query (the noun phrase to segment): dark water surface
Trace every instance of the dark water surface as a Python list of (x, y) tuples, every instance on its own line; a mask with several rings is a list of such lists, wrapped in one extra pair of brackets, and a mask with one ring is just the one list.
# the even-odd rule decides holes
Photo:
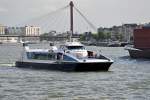
[[(21, 69), (10, 66), (19, 58), (21, 50), (21, 46), (14, 44), (2, 44), (0, 47), (0, 100), (150, 100), (150, 60), (142, 59), (136, 60), (132, 59), (128, 56), (128, 52), (124, 50), (124, 48), (117, 47), (112, 48), (108, 47), (86, 47), (88, 48), (97, 51), (101, 50), (101, 53), (111, 58), (116, 62), (110, 67), (109, 72), (67, 72), (51, 71), (41, 70)], [(42, 46), (42, 48), (47, 48), (49, 45), (37, 45), (36, 43), (35, 47)]]

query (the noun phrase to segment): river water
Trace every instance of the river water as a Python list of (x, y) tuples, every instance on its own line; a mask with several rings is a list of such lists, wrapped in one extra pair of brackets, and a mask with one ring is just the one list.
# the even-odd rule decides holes
[[(117, 47), (98, 47), (92, 46), (87, 48), (97, 51), (101, 50), (101, 53), (113, 59), (114, 63), (110, 68), (108, 72), (70, 72), (50, 71), (44, 70), (22, 69), (10, 66), (20, 57), (21, 49), (21, 45), (11, 44), (2, 44), (0, 47), (0, 100), (150, 100), (150, 60), (143, 59), (135, 60), (137, 59), (132, 59), (128, 56), (128, 52), (123, 49), (125, 48)], [(35, 47), (42, 46), (43, 49), (49, 46), (46, 44), (36, 44)]]

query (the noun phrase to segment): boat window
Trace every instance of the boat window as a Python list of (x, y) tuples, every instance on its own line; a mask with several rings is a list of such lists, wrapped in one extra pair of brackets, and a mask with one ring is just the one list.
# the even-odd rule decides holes
[(68, 46), (67, 48), (70, 50), (77, 50), (75, 49), (80, 50), (78, 49), (83, 50), (86, 48), (83, 46)]
[(41, 53), (37, 52), (39, 53), (33, 52), (27, 52), (27, 55), (28, 59), (32, 59), (41, 60), (54, 60), (55, 58), (55, 54), (45, 53)]

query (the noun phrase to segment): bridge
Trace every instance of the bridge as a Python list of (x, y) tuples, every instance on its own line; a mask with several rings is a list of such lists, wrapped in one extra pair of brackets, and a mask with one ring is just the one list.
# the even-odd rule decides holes
[[(21, 38), (28, 37), (44, 37), (47, 38), (45, 37), (52, 38), (68, 38), (65, 36), (31, 36), (19, 35), (0, 35), (0, 37), (17, 37)], [(76, 35), (72, 36), (72, 38), (79, 38), (81, 36), (78, 35), (74, 36)]]
[(27, 25), (32, 26), (37, 26), (41, 27), (42, 31), (42, 32), (47, 33), (49, 33), (51, 31), (57, 31), (59, 33), (64, 33), (69, 31), (70, 32), (73, 34), (78, 33), (82, 33), (90, 31), (92, 32), (93, 31), (97, 32), (97, 28), (93, 25), (91, 21), (89, 21), (87, 17), (80, 11), (72, 1), (70, 1), (69, 4), (54, 11), (46, 14), (44, 15), (42, 15), (36, 18), (34, 18), (23, 23), (19, 24), (19, 25), (23, 26)]
[[(31, 40), (35, 41), (40, 40), (45, 40), (43, 39), (51, 41), (57, 41), (66, 40), (70, 37), (66, 36), (29, 36), (15, 35), (0, 35), (0, 40), (6, 40), (7, 41), (11, 39), (9, 38), (17, 38), (17, 41), (22, 41), (22, 40), (26, 41), (24, 40), (33, 41)], [(80, 38), (79, 34), (78, 36), (72, 36), (72, 38), (79, 39)]]
[[(45, 15), (43, 15), (37, 18), (32, 19), (26, 22), (19, 25), (20, 26), (27, 26), (25, 25), (33, 26), (37, 26), (41, 27), (42, 30), (46, 33), (47, 33), (53, 30), (57, 30), (57, 32), (60, 31), (63, 33), (68, 32), (69, 30), (70, 34), (70, 39), (71, 37), (74, 38), (78, 38), (80, 37), (73, 34), (76, 32), (77, 29), (75, 28), (77, 27), (81, 28), (79, 30), (83, 28), (83, 27), (87, 27), (84, 29), (86, 29), (85, 32), (90, 31), (86, 28), (88, 27), (90, 27), (92, 30), (97, 31), (97, 29), (84, 15), (74, 4), (71, 0), (69, 4), (69, 5), (66, 6), (56, 10), (56, 11), (51, 12)], [(16, 37), (20, 39), (23, 38), (39, 38), (42, 36), (22, 35), (0, 35), (0, 37), (5, 37), (7, 38), (12, 37)], [(45, 37), (43, 38), (54, 39), (65, 39), (69, 38), (65, 36), (61, 36), (57, 35), (58, 36), (51, 36)], [(77, 18), (77, 14), (78, 15), (80, 16), (82, 20), (79, 20), (81, 25), (81, 27), (78, 23), (74, 22), (74, 18)], [(67, 12), (70, 10), (70, 13)], [(67, 28), (71, 27), (70, 28), (70, 29)], [(70, 14), (68, 15), (65, 14)], [(66, 17), (71, 17), (69, 18)]]

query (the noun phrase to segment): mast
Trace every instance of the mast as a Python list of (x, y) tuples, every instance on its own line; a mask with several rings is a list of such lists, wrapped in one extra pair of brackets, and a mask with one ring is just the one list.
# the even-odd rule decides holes
[(71, 38), (73, 34), (73, 8), (74, 6), (73, 1), (70, 1), (70, 5), (69, 3), (70, 7), (70, 32), (71, 32), (70, 36), (70, 40), (71, 42)]

